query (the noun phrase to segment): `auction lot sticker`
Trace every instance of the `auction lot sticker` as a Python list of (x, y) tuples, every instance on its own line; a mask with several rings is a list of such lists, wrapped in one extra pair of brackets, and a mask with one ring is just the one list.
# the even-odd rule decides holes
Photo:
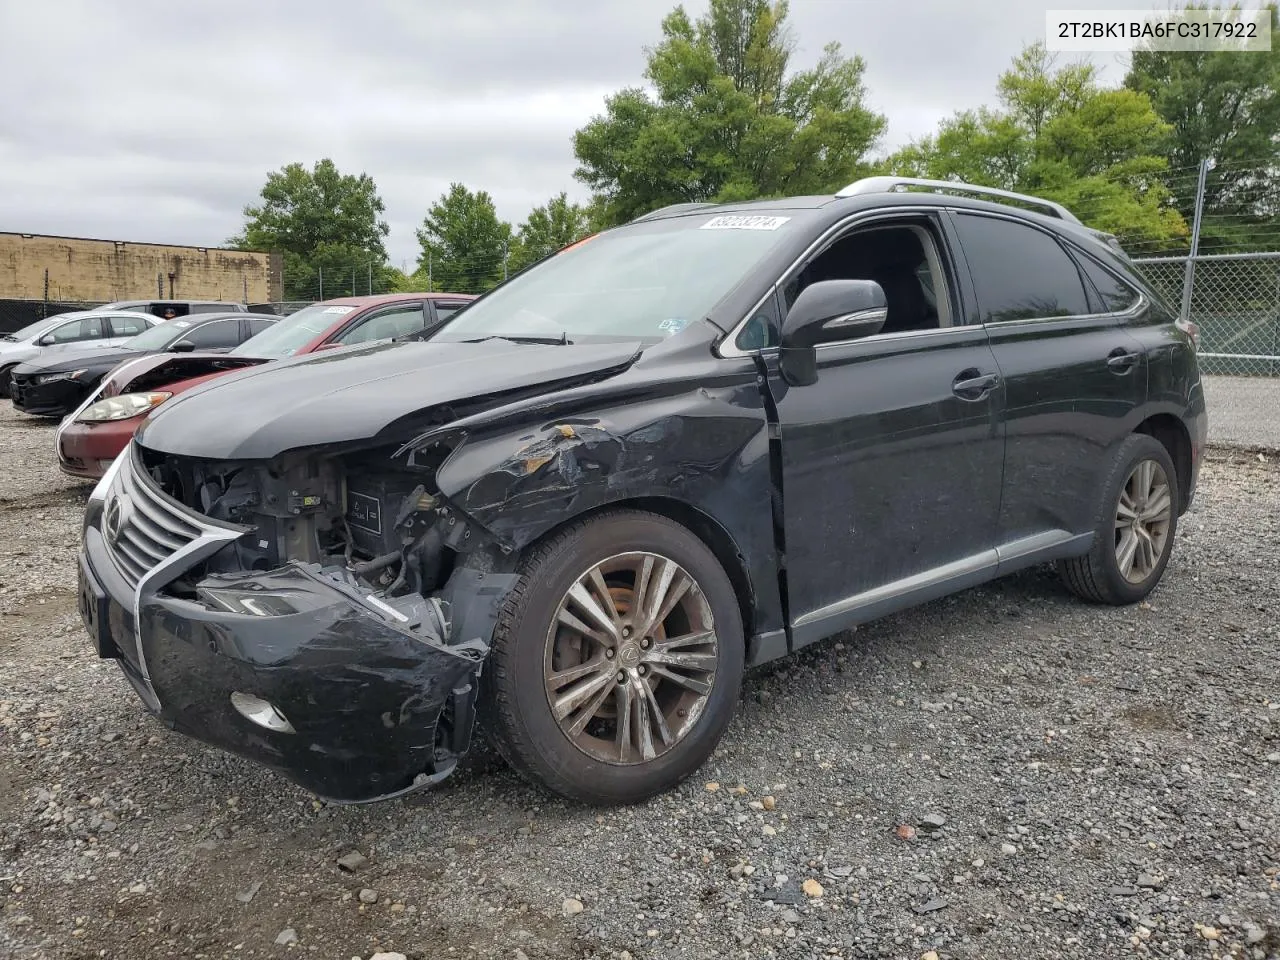
[(699, 229), (723, 229), (764, 230), (769, 231), (774, 230), (789, 221), (791, 217), (753, 215), (723, 215), (712, 218)]

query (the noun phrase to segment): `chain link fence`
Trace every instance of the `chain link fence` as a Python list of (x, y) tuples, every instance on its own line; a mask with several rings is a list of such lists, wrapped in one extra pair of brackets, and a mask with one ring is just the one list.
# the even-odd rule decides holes
[[(1199, 325), (1201, 342), (1200, 363), (1204, 374), (1280, 378), (1280, 253), (1200, 255), (1196, 258), (1188, 319)], [(1154, 287), (1172, 304), (1181, 305), (1188, 256), (1139, 258), (1133, 263)]]

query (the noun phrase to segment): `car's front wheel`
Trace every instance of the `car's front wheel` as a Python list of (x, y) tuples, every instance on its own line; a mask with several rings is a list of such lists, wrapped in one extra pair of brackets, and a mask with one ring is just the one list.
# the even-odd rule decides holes
[(1165, 447), (1151, 436), (1136, 433), (1122, 443), (1102, 494), (1093, 546), (1086, 556), (1059, 562), (1058, 569), (1066, 585), (1079, 596), (1090, 601), (1120, 605), (1135, 603), (1145, 598), (1161, 579), (1169, 561), (1176, 532), (1180, 499), (1176, 469)]
[(686, 528), (663, 516), (637, 511), (617, 511), (574, 524), (533, 549), (521, 565), (521, 578), (506, 599), (494, 633), (494, 650), (484, 672), (488, 721), (496, 746), (516, 770), (567, 798), (594, 804), (634, 803), (673, 787), (699, 767), (715, 748), (732, 716), (740, 688), (745, 650), (741, 617), (733, 586), (712, 551)]
[(0, 398), (10, 398), (10, 393), (12, 371), (15, 365), (11, 364), (6, 366), (0, 367)]

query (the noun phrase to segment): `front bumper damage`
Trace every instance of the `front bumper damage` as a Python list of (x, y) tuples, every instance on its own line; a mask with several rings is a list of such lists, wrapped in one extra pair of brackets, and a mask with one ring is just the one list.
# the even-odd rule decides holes
[[(478, 680), (498, 606), (515, 577), (458, 570), (439, 597), (377, 598), (334, 571), (293, 563), (268, 571), (206, 577), (197, 584), (197, 601), (166, 594), (164, 587), (199, 560), (199, 551), (133, 586), (112, 555), (104, 528), (104, 503), (119, 470), (114, 467), (90, 498), (80, 560), (80, 610), (101, 656), (114, 658), (149, 710), (176, 731), (265, 765), (321, 797), (342, 804), (386, 799), (436, 784), (451, 773), (470, 745)], [(260, 613), (230, 612), (202, 600), (227, 595), (253, 598), (243, 609)]]

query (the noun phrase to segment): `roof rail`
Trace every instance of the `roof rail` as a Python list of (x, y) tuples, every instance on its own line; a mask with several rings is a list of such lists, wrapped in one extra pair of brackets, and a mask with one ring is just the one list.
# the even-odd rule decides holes
[(893, 192), (896, 188), (906, 186), (928, 188), (935, 191), (944, 190), (1010, 199), (1041, 208), (1056, 217), (1068, 222), (1079, 224), (1079, 219), (1062, 205), (1046, 199), (996, 188), (959, 182), (907, 177), (878, 176), (860, 179), (837, 192), (836, 197), (841, 198), (872, 193)]
[(717, 206), (717, 204), (709, 202), (687, 202), (668, 205), (652, 211), (635, 218), (630, 222), (634, 223), (656, 218), (660, 216), (689, 212), (702, 208)]

